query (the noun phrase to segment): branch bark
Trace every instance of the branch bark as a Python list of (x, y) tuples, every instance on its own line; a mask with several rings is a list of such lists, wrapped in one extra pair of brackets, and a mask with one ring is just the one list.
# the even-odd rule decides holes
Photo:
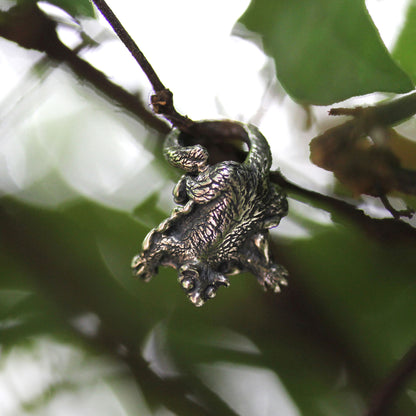
[(110, 25), (140, 66), (151, 84), (155, 92), (151, 99), (151, 102), (156, 113), (161, 114), (175, 126), (184, 132), (189, 132), (190, 127), (195, 123), (186, 116), (184, 116), (177, 112), (173, 103), (173, 95), (171, 91), (164, 86), (157, 74), (145, 56), (118, 19), (111, 9), (104, 0), (92, 0)]
[(56, 24), (50, 19), (34, 4), (24, 4), (13, 7), (6, 12), (0, 11), (0, 36), (16, 43), (22, 47), (43, 52), (53, 61), (59, 64), (66, 64), (80, 80), (94, 87), (97, 92), (105, 96), (128, 111), (146, 125), (162, 134), (167, 134), (170, 129), (166, 123), (149, 111), (136, 95), (128, 92), (119, 86), (109, 81), (105, 74), (98, 70), (61, 42), (56, 33)]
[(406, 384), (416, 371), (416, 344), (414, 344), (399, 362), (397, 365), (381, 384), (377, 390), (374, 393), (370, 401), (369, 407), (363, 416), (382, 416), (386, 414), (398, 396), (403, 390)]
[(379, 241), (384, 244), (394, 244), (399, 242), (416, 244), (416, 229), (407, 223), (390, 218), (386, 219), (378, 219), (367, 216), (363, 211), (348, 203), (339, 199), (300, 187), (287, 179), (283, 176), (279, 170), (270, 172), (271, 181), (280, 186), (289, 193), (299, 196), (331, 212), (341, 214), (344, 218), (352, 221), (363, 231), (370, 237)]

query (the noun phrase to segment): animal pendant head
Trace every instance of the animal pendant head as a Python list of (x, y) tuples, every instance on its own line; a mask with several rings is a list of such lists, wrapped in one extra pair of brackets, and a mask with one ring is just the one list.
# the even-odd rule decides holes
[[(178, 205), (168, 218), (146, 236), (141, 253), (134, 257), (132, 264), (133, 273), (147, 282), (157, 271), (159, 265), (173, 267), (178, 270), (178, 281), (195, 306), (201, 306), (216, 295), (218, 288), (222, 286), (229, 286), (228, 276), (243, 271), (250, 271), (264, 288), (279, 292), (281, 285), (286, 285), (287, 272), (282, 266), (275, 264), (272, 260), (268, 245), (268, 229), (278, 225), (281, 218), (287, 214), (288, 206), (285, 195), (269, 182), (269, 171), (271, 164), (271, 155), (268, 143), (255, 126), (226, 121), (224, 125), (231, 126), (234, 136), (238, 132), (239, 137), (249, 145), (249, 151), (244, 162), (225, 161), (209, 166), (207, 150), (202, 145), (186, 146), (182, 145), (182, 133), (175, 129), (167, 136), (164, 149), (165, 158), (174, 166), (180, 168), (186, 172), (175, 187), (173, 192), (175, 201)], [(210, 128), (210, 123), (218, 129), (222, 122), (205, 120), (204, 125)]]

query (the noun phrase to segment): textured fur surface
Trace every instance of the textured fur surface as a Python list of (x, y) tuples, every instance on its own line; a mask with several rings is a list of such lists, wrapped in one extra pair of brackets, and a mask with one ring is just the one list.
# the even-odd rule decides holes
[(269, 171), (272, 161), (269, 146), (265, 138), (255, 126), (242, 124), (246, 137), (241, 138), (249, 144), (249, 151), (245, 161), (241, 163), (230, 161), (209, 165), (207, 150), (200, 145), (184, 146), (180, 144), (181, 132), (174, 129), (167, 137), (164, 150), (165, 157), (173, 165), (186, 171), (174, 189), (174, 197), (178, 205), (172, 212), (171, 216), (150, 232), (145, 239), (142, 252), (133, 259), (132, 264), (134, 274), (147, 281), (157, 272), (159, 265), (170, 266), (178, 270), (178, 280), (195, 306), (200, 306), (207, 300), (215, 296), (219, 286), (229, 286), (228, 275), (248, 270), (255, 275), (262, 287), (278, 292), (281, 286), (286, 284), (287, 270), (272, 261), (268, 245), (268, 229), (278, 225), (282, 217), (287, 214), (288, 206), (285, 195), (269, 182)]

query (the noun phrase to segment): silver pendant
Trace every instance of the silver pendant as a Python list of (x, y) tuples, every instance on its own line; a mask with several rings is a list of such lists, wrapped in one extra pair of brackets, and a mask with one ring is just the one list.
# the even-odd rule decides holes
[(132, 259), (132, 268), (135, 275), (148, 282), (157, 272), (159, 265), (172, 267), (178, 270), (178, 281), (195, 306), (201, 306), (209, 299), (215, 297), (217, 290), (220, 286), (229, 286), (229, 275), (244, 271), (248, 271), (255, 275), (262, 286), (275, 292), (280, 292), (280, 286), (287, 284), (286, 278), (288, 274), (285, 268), (273, 262), (269, 248), (269, 228), (276, 227), (288, 211), (287, 197), (269, 181), (269, 172), (272, 160), (269, 145), (264, 137), (255, 126), (239, 123), (235, 123), (248, 146), (249, 151), (244, 162), (226, 161), (212, 165), (208, 165), (208, 152), (202, 145), (182, 146), (182, 133), (175, 128), (168, 136), (164, 146), (164, 155), (170, 163), (186, 172), (179, 181), (173, 191), (175, 201), (178, 205), (167, 218), (156, 228), (150, 231), (143, 242), (142, 252)]

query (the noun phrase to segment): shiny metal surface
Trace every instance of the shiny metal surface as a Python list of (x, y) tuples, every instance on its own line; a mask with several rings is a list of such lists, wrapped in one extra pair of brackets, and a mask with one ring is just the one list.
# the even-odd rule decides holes
[(288, 211), (286, 196), (269, 181), (269, 172), (272, 160), (269, 145), (257, 128), (251, 125), (241, 124), (246, 135), (245, 140), (249, 146), (249, 151), (244, 162), (226, 161), (212, 165), (208, 165), (208, 151), (201, 145), (181, 146), (181, 131), (174, 129), (167, 137), (164, 149), (165, 158), (174, 166), (186, 171), (175, 187), (173, 193), (175, 201), (178, 205), (172, 212), (170, 216), (148, 234), (143, 243), (142, 252), (133, 259), (132, 268), (135, 275), (148, 282), (156, 274), (159, 265), (174, 267), (178, 272), (178, 280), (192, 302), (196, 306), (201, 306), (209, 299), (215, 297), (218, 287), (230, 285), (228, 276), (240, 271), (250, 271), (264, 288), (276, 292), (280, 291), (280, 285), (286, 285), (287, 270), (281, 266), (274, 263), (268, 245), (268, 229), (277, 226)]

